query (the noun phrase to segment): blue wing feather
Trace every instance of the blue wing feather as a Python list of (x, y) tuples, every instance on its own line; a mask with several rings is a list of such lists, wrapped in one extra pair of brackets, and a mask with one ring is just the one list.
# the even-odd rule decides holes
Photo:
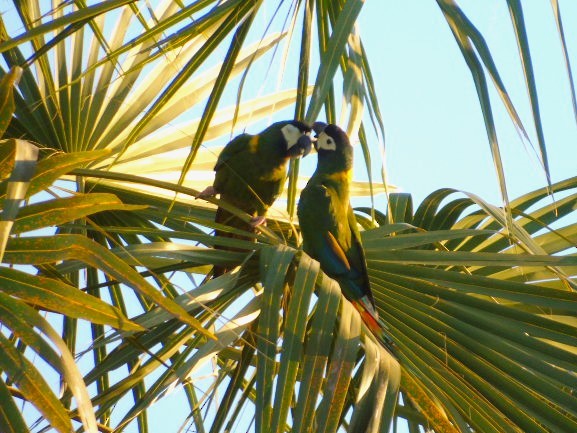
[(310, 184), (302, 191), (298, 214), (303, 237), (303, 250), (319, 261), (324, 272), (331, 277), (337, 279), (349, 299), (354, 300), (361, 300), (367, 296), (369, 307), (373, 307), (374, 303), (368, 280), (364, 254), (352, 209), (348, 203), (344, 205), (340, 203), (338, 195), (333, 189), (322, 184)]

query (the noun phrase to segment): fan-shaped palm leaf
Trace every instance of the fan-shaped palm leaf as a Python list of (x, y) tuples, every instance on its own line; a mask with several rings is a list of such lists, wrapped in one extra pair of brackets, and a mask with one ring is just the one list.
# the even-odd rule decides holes
[[(574, 224), (560, 219), (573, 213), (577, 181), (570, 179), (509, 202), (485, 73), (489, 76), (520, 134), (529, 136), (500, 77), (483, 37), (454, 1), (438, 1), (475, 80), (505, 203), (502, 208), (450, 189), (433, 192), (414, 212), (410, 195), (392, 194), (380, 209), (358, 208), (377, 307), (399, 349), (396, 360), (375, 342), (334, 282), (321, 273), (317, 263), (299, 251), (298, 227), (292, 219), (299, 182), (299, 162), (291, 164), (285, 212), (277, 208), (254, 242), (210, 236), (211, 229), (234, 230), (214, 223), (215, 203), (245, 218), (249, 217), (219, 200), (193, 200), (197, 192), (210, 183), (212, 167), (221, 145), (234, 133), (277, 112), (312, 121), (323, 111), (327, 121), (340, 123), (360, 142), (369, 181), (356, 183), (355, 195), (373, 195), (391, 188), (374, 185), (365, 119), (370, 119), (382, 141), (384, 133), (377, 95), (356, 23), (363, 2), (311, 0), (290, 3), (253, 1), (134, 2), (123, 0), (87, 3), (78, 0), (49, 6), (42, 1), (14, 2), (13, 14), (0, 17), (3, 89), (16, 84), (15, 67), (24, 68), (12, 105), (10, 92), (0, 93), (0, 128), (9, 138), (0, 146), (2, 180), (17, 172), (17, 143), (35, 142), (42, 150), (35, 174), (27, 168), (28, 193), (3, 202), (2, 238), (6, 244), (1, 275), (2, 368), (0, 421), (7, 431), (24, 431), (33, 421), (29, 413), (15, 410), (14, 397), (32, 402), (44, 420), (37, 425), (67, 432), (78, 419), (86, 431), (118, 431), (137, 423), (139, 432), (148, 432), (148, 418), (169, 393), (182, 391), (182, 422), (202, 431), (245, 430), (267, 431), (386, 432), (394, 421), (405, 417), (412, 432), (429, 426), (436, 431), (576, 431), (575, 360)], [(543, 166), (548, 174), (546, 150), (521, 4), (508, 2), (520, 50)], [(256, 87), (258, 64), (270, 78), (277, 65), (294, 84)], [(213, 264), (236, 267), (230, 274), (204, 281)], [(265, 32), (252, 33), (270, 6), (273, 11)], [(53, 384), (39, 367), (37, 356), (57, 375)], [(563, 48), (567, 53), (558, 7), (554, 1)], [(283, 62), (275, 58), (284, 43)], [(22, 199), (40, 193), (22, 207)], [(240, 424), (246, 410), (251, 421)]]

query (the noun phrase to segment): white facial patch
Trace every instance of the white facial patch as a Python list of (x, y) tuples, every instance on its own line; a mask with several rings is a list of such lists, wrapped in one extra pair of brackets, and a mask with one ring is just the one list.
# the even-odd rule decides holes
[(287, 149), (289, 149), (297, 143), (299, 139), (303, 134), (301, 130), (292, 124), (288, 124), (280, 128), (287, 143)]
[(317, 138), (317, 143), (316, 145), (317, 149), (321, 149), (335, 151), (336, 149), (336, 144), (334, 140), (334, 139), (324, 132), (321, 132), (319, 136)]

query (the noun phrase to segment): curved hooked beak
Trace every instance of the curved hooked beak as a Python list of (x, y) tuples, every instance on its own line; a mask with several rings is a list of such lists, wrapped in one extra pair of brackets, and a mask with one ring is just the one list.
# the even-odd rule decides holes
[(316, 136), (320, 135), (320, 133), (324, 131), (324, 130), (328, 125), (329, 124), (322, 122), (318, 121), (313, 123), (312, 128), (316, 135)]
[(295, 144), (289, 149), (289, 158), (295, 158), (304, 157), (310, 153), (312, 147), (312, 143), (314, 139), (308, 134), (302, 134), (299, 138)]
[(307, 156), (310, 152), (312, 147), (312, 144), (315, 139), (310, 136), (310, 134), (305, 134), (300, 137), (297, 142), (297, 146), (301, 149), (302, 149), (302, 157), (303, 157)]

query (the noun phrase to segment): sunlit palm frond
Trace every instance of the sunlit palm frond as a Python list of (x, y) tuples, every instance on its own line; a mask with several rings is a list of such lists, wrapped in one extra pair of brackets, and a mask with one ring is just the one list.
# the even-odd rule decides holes
[[(574, 381), (572, 371), (575, 364), (576, 331), (573, 319), (577, 296), (571, 278), (575, 264), (573, 233), (573, 223), (552, 228), (551, 223), (571, 213), (575, 197), (575, 179), (552, 185), (553, 190), (565, 196), (553, 205), (545, 189), (531, 193), (512, 202), (513, 230), (508, 229), (503, 209), (491, 206), (472, 195), (449, 200), (457, 191), (443, 189), (432, 194), (412, 213), (404, 200), (391, 200), (392, 210), (397, 216), (390, 225), (385, 218), (379, 228), (363, 232), (370, 274), (378, 307), (399, 347), (404, 375), (412, 377), (432, 402), (440, 403), (447, 418), (453, 425), (467, 425), (478, 431), (570, 431), (576, 427), (575, 398), (568, 389)], [(410, 386), (404, 393), (410, 406), (424, 407), (418, 396), (412, 396)], [(498, 419), (514, 420), (514, 425), (508, 426)], [(428, 421), (441, 430), (432, 417)], [(401, 389), (408, 384), (405, 376)], [(404, 210), (396, 211), (396, 203)]]
[[(384, 122), (357, 22), (363, 0), (274, 2), (249, 1), (137, 2), (126, 1), (76, 2), (14, 2), (14, 9), (0, 18), (3, 87), (17, 85), (14, 105), (0, 93), (0, 128), (9, 138), (0, 144), (1, 180), (13, 173), (17, 140), (41, 148), (36, 172), (27, 171), (29, 204), (18, 200), (9, 213), (4, 199), (2, 217), (11, 221), (0, 234), (6, 245), (2, 268), (0, 386), (0, 424), (18, 432), (51, 427), (64, 433), (81, 421), (86, 431), (149, 430), (159, 414), (166, 424), (204, 431), (386, 432), (403, 418), (411, 431), (568, 432), (577, 430), (574, 369), (576, 340), (574, 273), (575, 224), (571, 223), (577, 182), (572, 178), (514, 200), (508, 198), (487, 76), (525, 142), (533, 134), (520, 118), (481, 33), (453, 0), (437, 1), (470, 68), (477, 89), (505, 205), (497, 207), (476, 196), (447, 189), (434, 192), (414, 210), (411, 197), (373, 179), (372, 166), (384, 140)], [(217, 199), (195, 200), (194, 196), (212, 181), (212, 168), (222, 145), (244, 128), (261, 126), (277, 116), (315, 120), (319, 117), (342, 125), (360, 146), (369, 182), (354, 182), (352, 195), (371, 198), (373, 207), (357, 208), (377, 308), (399, 350), (394, 357), (376, 343), (336, 284), (299, 247), (299, 228), (292, 215), (303, 179), (299, 163), (291, 163), (287, 193), (270, 213), (268, 223), (252, 241), (214, 237), (211, 230), (236, 230), (213, 222), (216, 204), (248, 220), (248, 215)], [(521, 2), (509, 2), (543, 168), (548, 178), (547, 154)], [(569, 76), (570, 64), (557, 1), (553, 3)], [(215, 264), (235, 268), (217, 279), (205, 278)], [(167, 419), (162, 404), (178, 403), (179, 420)], [(36, 411), (16, 405), (14, 399), (32, 403)], [(10, 70), (18, 66), (24, 69), (19, 82)]]

